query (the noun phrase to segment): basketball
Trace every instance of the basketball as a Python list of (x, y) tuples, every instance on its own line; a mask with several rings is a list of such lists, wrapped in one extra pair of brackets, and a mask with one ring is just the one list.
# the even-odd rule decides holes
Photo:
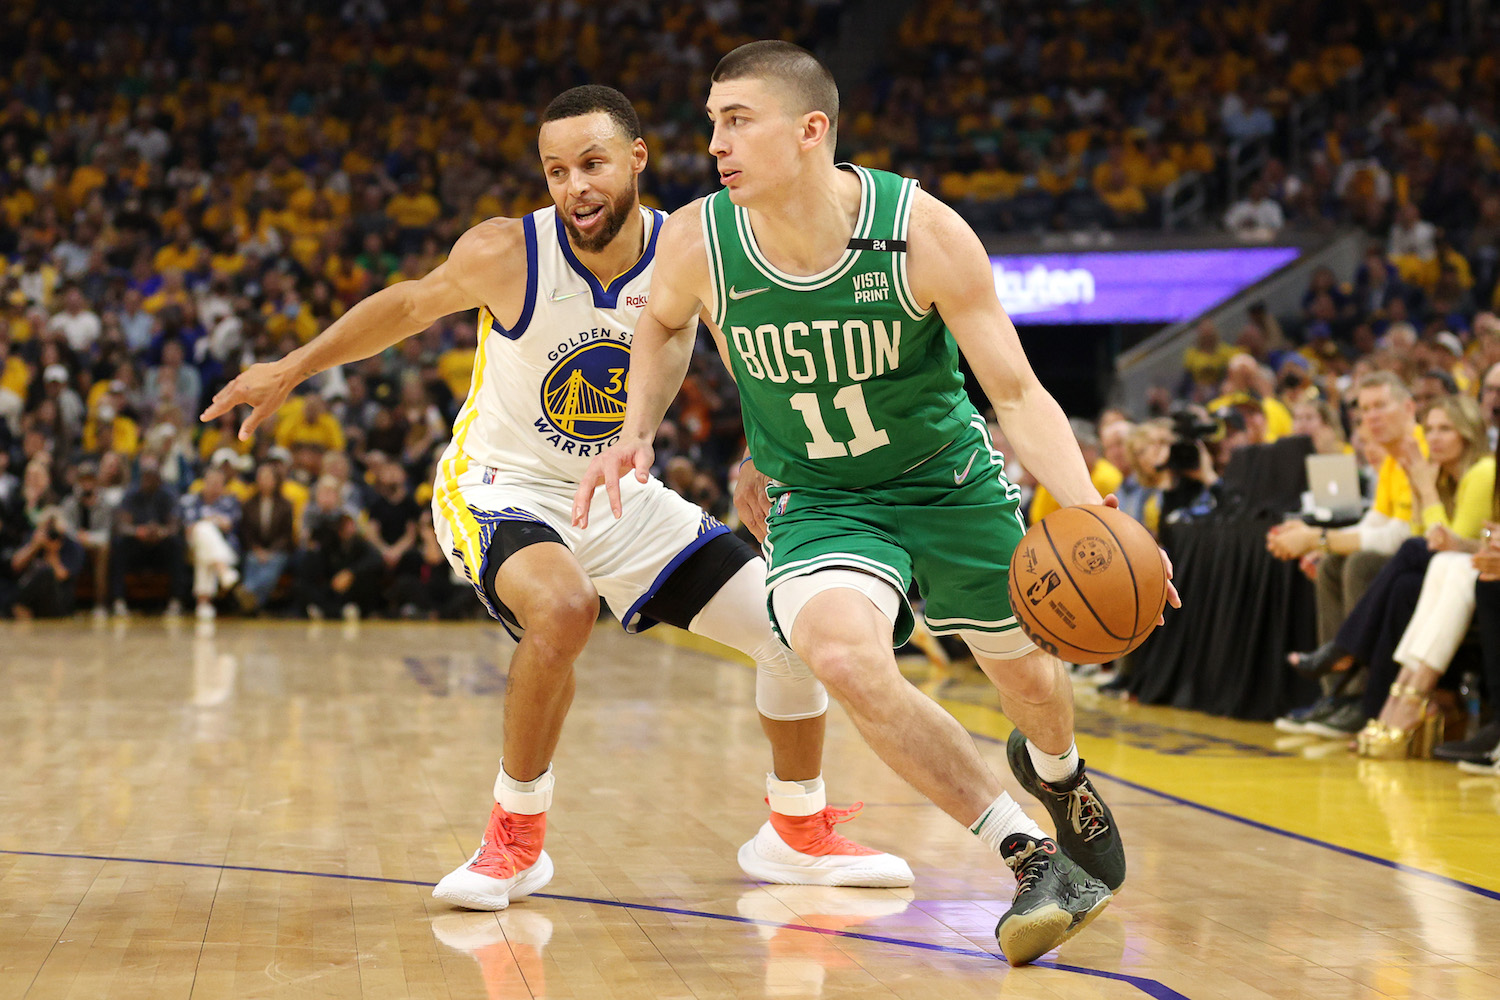
[(1080, 664), (1108, 662), (1136, 648), (1149, 635), (1166, 605), (1168, 580), (1156, 541), (1142, 525), (1119, 510), (1099, 505), (1058, 508), (1029, 529), (1017, 547), (1010, 566), (1009, 587), (1011, 605), (1025, 633), (1042, 648), (1067, 661)]

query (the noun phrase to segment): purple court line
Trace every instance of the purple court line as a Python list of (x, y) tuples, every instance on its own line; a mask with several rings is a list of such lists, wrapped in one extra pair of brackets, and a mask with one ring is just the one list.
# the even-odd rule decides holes
[[(880, 943), (968, 958), (1001, 961), (1004, 956), (979, 949), (968, 949), (897, 938), (679, 908), (548, 893), (534, 893), (533, 898), (598, 905), (715, 920), (746, 925), (756, 925)], [(0, 849), (0, 854), (19, 856), (145, 864), (214, 870), (302, 876), (428, 888), (431, 883), (412, 880), (300, 870), (86, 854), (28, 851)], [(1189, 1000), (1185, 996), (1157, 981), (1148, 978), (1051, 962), (1037, 961), (1032, 966), (1124, 982), (1136, 987), (1154, 1000)]]
[[(1338, 853), (1479, 895), (1492, 900), (1500, 901), (1500, 892), (1412, 866), (1271, 825), (1181, 797), (1089, 767), (1090, 774), (1105, 778), (1129, 788), (1156, 796), (1174, 804), (1188, 807), (1265, 832), (1281, 836)], [(971, 736), (983, 741), (1002, 745), (1006, 741), (970, 730)]]

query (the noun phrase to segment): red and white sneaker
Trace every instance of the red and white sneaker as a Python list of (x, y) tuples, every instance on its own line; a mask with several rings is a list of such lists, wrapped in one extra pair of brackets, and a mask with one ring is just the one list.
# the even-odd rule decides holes
[(485, 836), (480, 847), (468, 861), (443, 878), (433, 890), (433, 897), (467, 909), (493, 911), (503, 910), (513, 901), (538, 891), (550, 881), (554, 873), (553, 862), (541, 846), (545, 836), (546, 812), (529, 815), (509, 813), (497, 802), (493, 808)]
[(756, 880), (781, 884), (857, 887), (902, 887), (911, 885), (914, 877), (907, 863), (899, 857), (871, 849), (835, 833), (834, 826), (851, 820), (862, 808), (862, 802), (846, 810), (826, 806), (823, 791), (805, 793), (797, 783), (778, 781), (768, 775), (770, 819), (737, 853), (741, 870)]

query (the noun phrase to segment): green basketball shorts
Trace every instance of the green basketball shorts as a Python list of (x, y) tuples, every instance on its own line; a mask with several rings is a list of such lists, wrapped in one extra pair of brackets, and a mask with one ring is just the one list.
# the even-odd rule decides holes
[[(925, 620), (935, 635), (969, 631), (995, 635), (998, 645), (1021, 647), (1027, 643), (1009, 603), (1008, 575), (1011, 558), (1025, 530), (1019, 511), (1019, 488), (1005, 480), (1002, 455), (993, 448), (984, 420), (976, 415), (960, 437), (897, 480), (864, 489), (844, 490), (772, 485), (765, 554), (768, 562), (767, 598), (781, 582), (833, 568), (857, 569), (887, 581), (902, 597), (893, 639), (898, 646), (910, 640), (915, 618), (906, 596), (914, 579), (925, 602)], [(781, 631), (772, 606), (771, 622), (784, 643), (790, 639)]]

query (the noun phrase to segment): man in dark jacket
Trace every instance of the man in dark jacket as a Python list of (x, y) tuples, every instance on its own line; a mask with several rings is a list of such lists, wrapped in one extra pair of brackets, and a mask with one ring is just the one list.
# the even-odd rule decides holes
[(163, 484), (157, 459), (151, 456), (140, 458), (138, 486), (126, 492), (117, 515), (110, 556), (110, 594), (115, 615), (124, 615), (127, 611), (124, 597), (126, 575), (149, 567), (164, 570), (170, 575), (170, 597), (167, 614), (180, 613), (182, 596), (187, 591), (184, 545), (175, 495)]
[(384, 565), (380, 553), (361, 533), (356, 519), (347, 510), (340, 508), (318, 519), (311, 527), (308, 551), (299, 576), (309, 617), (316, 619), (341, 613), (346, 620), (357, 620), (362, 615), (369, 615), (380, 603), (380, 589)]

